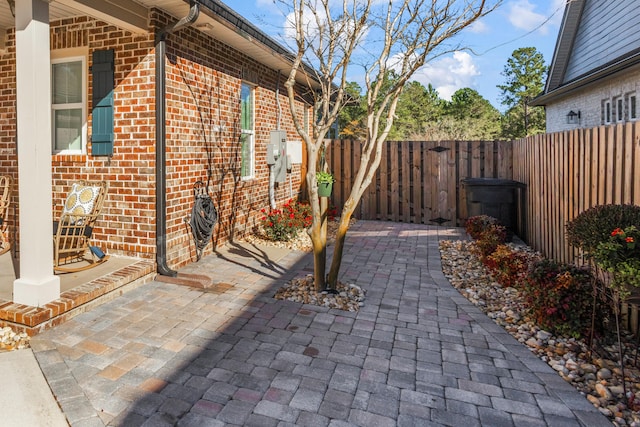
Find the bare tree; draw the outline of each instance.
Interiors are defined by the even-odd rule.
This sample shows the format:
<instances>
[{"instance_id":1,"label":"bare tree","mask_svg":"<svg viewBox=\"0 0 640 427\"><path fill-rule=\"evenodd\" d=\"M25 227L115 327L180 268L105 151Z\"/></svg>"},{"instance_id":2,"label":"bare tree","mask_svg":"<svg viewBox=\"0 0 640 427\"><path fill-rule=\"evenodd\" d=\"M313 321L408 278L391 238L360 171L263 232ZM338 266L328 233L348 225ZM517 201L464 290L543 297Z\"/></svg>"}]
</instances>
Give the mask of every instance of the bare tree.
<instances>
[{"instance_id":1,"label":"bare tree","mask_svg":"<svg viewBox=\"0 0 640 427\"><path fill-rule=\"evenodd\" d=\"M429 60L446 53L462 49L452 44L452 37L481 17L495 9L501 0L294 0L285 4L290 5L289 24L295 31L295 56L290 74L285 84L296 129L306 144L309 168L306 179L313 220L309 232L312 242L314 257L314 278L316 289L335 288L342 259L345 239L352 215L365 190L371 183L380 163L383 145L393 124L397 103L404 86L418 69ZM324 149L325 139L347 101L347 75L350 66L363 66L365 87L367 136L364 142L361 159L350 194L343 207L337 231L334 254L328 275L325 279L326 259L326 198L319 199L316 172L322 165L319 160ZM313 94L314 119L310 130L306 129L296 113L294 84L299 73L306 76L309 87L320 86Z\"/></svg>"}]
</instances>

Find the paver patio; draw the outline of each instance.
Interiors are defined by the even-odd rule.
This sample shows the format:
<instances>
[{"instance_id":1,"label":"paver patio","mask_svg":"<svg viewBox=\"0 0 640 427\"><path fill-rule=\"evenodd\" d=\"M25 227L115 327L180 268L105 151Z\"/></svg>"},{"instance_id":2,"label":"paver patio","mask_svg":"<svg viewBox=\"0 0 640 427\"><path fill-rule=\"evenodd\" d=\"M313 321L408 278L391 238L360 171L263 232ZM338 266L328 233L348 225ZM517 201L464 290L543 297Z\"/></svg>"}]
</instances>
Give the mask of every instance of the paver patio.
<instances>
[{"instance_id":1,"label":"paver patio","mask_svg":"<svg viewBox=\"0 0 640 427\"><path fill-rule=\"evenodd\" d=\"M206 291L154 281L33 338L32 345L38 362L71 425L220 426L224 425L383 426L611 426L610 422L548 366L465 299L448 282L441 270L438 241L443 238L460 238L462 230L420 225L358 220L349 233L342 271L343 281L355 283L367 289L365 305L357 314L272 299L273 292L289 278L312 272L312 256L299 252L278 251L249 245L230 245L184 270L189 273L207 274L224 284Z\"/></svg>"}]
</instances>

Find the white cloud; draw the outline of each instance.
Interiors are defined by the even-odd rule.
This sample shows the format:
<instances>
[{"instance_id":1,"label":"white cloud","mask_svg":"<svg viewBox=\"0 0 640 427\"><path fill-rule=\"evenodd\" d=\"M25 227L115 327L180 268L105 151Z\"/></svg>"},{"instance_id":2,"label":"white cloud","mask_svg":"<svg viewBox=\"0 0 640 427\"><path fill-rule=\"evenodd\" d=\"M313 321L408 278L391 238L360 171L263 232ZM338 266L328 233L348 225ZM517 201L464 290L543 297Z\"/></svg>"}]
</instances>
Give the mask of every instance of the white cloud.
<instances>
[{"instance_id":1,"label":"white cloud","mask_svg":"<svg viewBox=\"0 0 640 427\"><path fill-rule=\"evenodd\" d=\"M479 21L476 21L468 27L468 30L472 33L479 34L488 33L489 31L489 27L481 20L477 20Z\"/></svg>"},{"instance_id":2,"label":"white cloud","mask_svg":"<svg viewBox=\"0 0 640 427\"><path fill-rule=\"evenodd\" d=\"M555 0L551 1L546 10L538 11L540 5L531 2L530 0L515 0L507 4L508 21L516 28L528 31L533 31L537 30L541 35L546 35L555 32L555 27L557 27L562 18L565 4L567 0Z\"/></svg>"},{"instance_id":3,"label":"white cloud","mask_svg":"<svg viewBox=\"0 0 640 427\"><path fill-rule=\"evenodd\" d=\"M562 20L566 3L572 0L553 0L551 4L549 9L549 13L554 15L550 21L549 24L553 26L559 26Z\"/></svg>"},{"instance_id":4,"label":"white cloud","mask_svg":"<svg viewBox=\"0 0 640 427\"><path fill-rule=\"evenodd\" d=\"M535 12L536 6L527 0L517 0L508 4L508 21L515 27L527 31L531 31L543 23L546 18L545 15Z\"/></svg>"},{"instance_id":5,"label":"white cloud","mask_svg":"<svg viewBox=\"0 0 640 427\"><path fill-rule=\"evenodd\" d=\"M444 58L428 63L414 74L414 79L426 86L430 83L435 88L442 99L450 100L453 93L459 89L474 86L474 77L480 75L471 55L465 52L455 51L452 56Z\"/></svg>"}]
</instances>

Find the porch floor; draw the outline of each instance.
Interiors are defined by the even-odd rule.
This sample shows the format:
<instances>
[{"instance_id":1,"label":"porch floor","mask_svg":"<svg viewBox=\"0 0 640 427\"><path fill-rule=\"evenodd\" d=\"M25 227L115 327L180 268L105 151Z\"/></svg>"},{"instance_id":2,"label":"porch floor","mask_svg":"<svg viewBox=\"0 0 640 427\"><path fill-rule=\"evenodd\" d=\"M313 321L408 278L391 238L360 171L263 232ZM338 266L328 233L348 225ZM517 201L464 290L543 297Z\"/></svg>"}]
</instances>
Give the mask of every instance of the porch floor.
<instances>
[{"instance_id":1,"label":"porch floor","mask_svg":"<svg viewBox=\"0 0 640 427\"><path fill-rule=\"evenodd\" d=\"M61 280L60 289L60 298L40 307L36 307L14 303L12 299L13 283L16 277L15 273L18 263L10 251L0 256L0 327L9 326L16 331L24 331L32 336L46 329L59 324L95 306L121 295L126 291L137 287L152 280L155 275L154 263L149 260L112 256L105 263L82 272L59 274Z\"/></svg>"}]
</instances>

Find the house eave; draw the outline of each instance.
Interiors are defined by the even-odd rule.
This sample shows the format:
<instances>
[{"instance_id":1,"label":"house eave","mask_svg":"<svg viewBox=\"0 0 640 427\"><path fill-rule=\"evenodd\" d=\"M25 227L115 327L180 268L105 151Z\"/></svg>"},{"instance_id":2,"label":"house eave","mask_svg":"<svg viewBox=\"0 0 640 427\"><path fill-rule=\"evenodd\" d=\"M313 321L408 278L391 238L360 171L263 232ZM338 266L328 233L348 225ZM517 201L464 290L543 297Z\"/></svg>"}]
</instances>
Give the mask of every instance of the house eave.
<instances>
[{"instance_id":1,"label":"house eave","mask_svg":"<svg viewBox=\"0 0 640 427\"><path fill-rule=\"evenodd\" d=\"M612 76L620 72L631 68L640 66L640 51L636 51L631 55L613 62L582 76L580 76L562 85L551 91L542 94L531 101L528 105L535 106L544 106L556 100L569 95L576 91L603 80Z\"/></svg>"},{"instance_id":2,"label":"house eave","mask_svg":"<svg viewBox=\"0 0 640 427\"><path fill-rule=\"evenodd\" d=\"M60 5L65 6L79 12L113 24L123 29L136 33L143 33L147 32L149 27L148 16L148 9L144 6L131 0L55 0Z\"/></svg>"},{"instance_id":3,"label":"house eave","mask_svg":"<svg viewBox=\"0 0 640 427\"><path fill-rule=\"evenodd\" d=\"M289 72L295 59L294 54L223 3L217 0L200 0L204 17L198 19L205 24L210 22L211 28L206 32L227 44L277 71ZM297 82L315 89L320 87L316 72L309 64L302 63L295 78Z\"/></svg>"}]
</instances>

